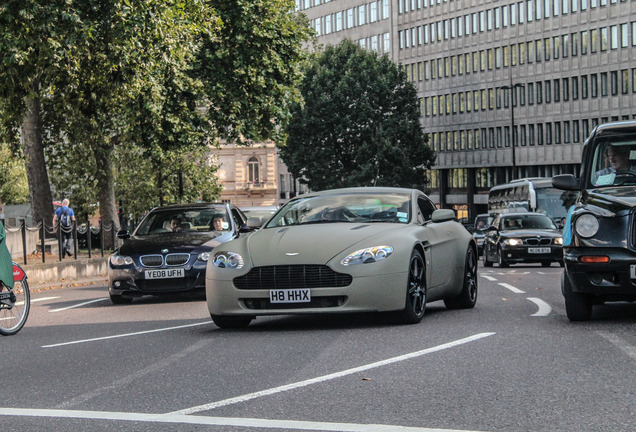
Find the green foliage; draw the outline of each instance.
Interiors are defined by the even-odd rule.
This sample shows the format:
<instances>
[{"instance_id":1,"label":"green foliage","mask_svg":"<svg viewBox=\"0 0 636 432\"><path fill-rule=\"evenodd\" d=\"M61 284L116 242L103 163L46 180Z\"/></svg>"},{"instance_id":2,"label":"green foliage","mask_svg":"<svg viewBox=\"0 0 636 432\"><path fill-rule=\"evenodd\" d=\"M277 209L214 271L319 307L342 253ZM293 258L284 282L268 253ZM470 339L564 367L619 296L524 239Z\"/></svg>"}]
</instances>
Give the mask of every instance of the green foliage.
<instances>
[{"instance_id":1,"label":"green foliage","mask_svg":"<svg viewBox=\"0 0 636 432\"><path fill-rule=\"evenodd\" d=\"M0 143L0 202L6 204L23 204L29 202L29 194L28 185L24 161L22 157L12 151L10 147L6 144Z\"/></svg>"},{"instance_id":2,"label":"green foliage","mask_svg":"<svg viewBox=\"0 0 636 432\"><path fill-rule=\"evenodd\" d=\"M419 103L416 90L399 67L386 56L379 57L375 53L367 51L350 41L344 41L336 46L328 46L307 69L301 88L304 104L295 106L292 119L287 129L288 137L286 144L281 146L281 156L290 171L313 190L355 186L393 186L423 188L426 182L424 174L434 161L434 154L428 145L420 123Z\"/></svg>"},{"instance_id":3,"label":"green foliage","mask_svg":"<svg viewBox=\"0 0 636 432\"><path fill-rule=\"evenodd\" d=\"M223 24L215 38L207 37L199 54L196 75L203 81L208 102L208 114L211 122L221 127L221 134L231 140L242 138L259 141L268 138L275 138L289 120L291 103L299 100L297 87L302 77L301 67L306 57L304 45L311 40L313 32L304 16L295 12L295 2L291 0L210 0Z\"/></svg>"}]
</instances>

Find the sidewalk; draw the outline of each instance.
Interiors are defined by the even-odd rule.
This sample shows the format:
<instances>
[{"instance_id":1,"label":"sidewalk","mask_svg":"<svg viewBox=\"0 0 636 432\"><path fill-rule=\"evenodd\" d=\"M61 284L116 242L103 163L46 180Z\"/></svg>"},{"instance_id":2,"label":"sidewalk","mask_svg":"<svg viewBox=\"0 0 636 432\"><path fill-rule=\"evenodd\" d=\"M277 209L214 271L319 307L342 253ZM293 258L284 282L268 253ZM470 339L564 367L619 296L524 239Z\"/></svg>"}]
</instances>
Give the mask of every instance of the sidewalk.
<instances>
[{"instance_id":1,"label":"sidewalk","mask_svg":"<svg viewBox=\"0 0 636 432\"><path fill-rule=\"evenodd\" d=\"M76 286L100 284L108 285L108 255L105 251L103 258L99 250L92 253L92 257L88 259L88 254L85 250L78 254L77 259L73 257L67 257L60 262L58 256L47 254L45 258L46 262L42 264L42 255L38 254L27 256L27 264L24 266L24 259L15 260L26 272L31 290L38 291Z\"/></svg>"}]
</instances>

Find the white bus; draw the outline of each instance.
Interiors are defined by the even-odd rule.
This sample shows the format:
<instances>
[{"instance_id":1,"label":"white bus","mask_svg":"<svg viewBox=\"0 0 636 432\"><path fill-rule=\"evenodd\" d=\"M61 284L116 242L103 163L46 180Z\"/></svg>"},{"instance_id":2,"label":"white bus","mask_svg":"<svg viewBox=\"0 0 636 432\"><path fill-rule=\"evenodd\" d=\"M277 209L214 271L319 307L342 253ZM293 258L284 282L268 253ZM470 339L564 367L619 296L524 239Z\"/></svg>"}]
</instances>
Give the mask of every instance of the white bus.
<instances>
[{"instance_id":1,"label":"white bus","mask_svg":"<svg viewBox=\"0 0 636 432\"><path fill-rule=\"evenodd\" d=\"M576 201L576 193L557 189L552 186L551 178L543 177L541 178L527 178L515 180L508 183L492 187L489 192L488 205L489 213L504 213L528 211L545 213L550 216L559 226L567 213L568 208Z\"/></svg>"}]
</instances>

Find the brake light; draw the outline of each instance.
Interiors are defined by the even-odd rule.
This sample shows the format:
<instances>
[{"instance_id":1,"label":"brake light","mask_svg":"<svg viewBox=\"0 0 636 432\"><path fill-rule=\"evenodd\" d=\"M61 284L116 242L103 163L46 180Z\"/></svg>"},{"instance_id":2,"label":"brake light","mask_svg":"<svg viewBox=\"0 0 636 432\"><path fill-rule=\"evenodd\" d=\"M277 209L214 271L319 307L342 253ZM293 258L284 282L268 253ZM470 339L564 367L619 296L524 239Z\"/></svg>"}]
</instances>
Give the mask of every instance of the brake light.
<instances>
[{"instance_id":1,"label":"brake light","mask_svg":"<svg viewBox=\"0 0 636 432\"><path fill-rule=\"evenodd\" d=\"M608 256L584 256L579 259L583 263L609 263L610 259Z\"/></svg>"}]
</instances>

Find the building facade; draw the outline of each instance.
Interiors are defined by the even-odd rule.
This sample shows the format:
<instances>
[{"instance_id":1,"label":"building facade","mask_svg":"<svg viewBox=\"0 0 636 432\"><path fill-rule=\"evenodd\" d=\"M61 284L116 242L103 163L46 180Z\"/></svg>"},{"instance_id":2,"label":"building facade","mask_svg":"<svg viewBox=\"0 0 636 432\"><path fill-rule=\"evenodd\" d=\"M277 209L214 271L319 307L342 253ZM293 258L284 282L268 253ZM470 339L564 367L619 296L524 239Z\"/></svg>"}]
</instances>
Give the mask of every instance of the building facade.
<instances>
[{"instance_id":1,"label":"building facade","mask_svg":"<svg viewBox=\"0 0 636 432\"><path fill-rule=\"evenodd\" d=\"M217 176L223 187L220 198L222 202L230 202L240 207L273 206L279 205L301 193L306 192L305 186L301 185L289 172L279 156L278 150L274 143L270 141L247 146L228 143L223 143L219 149L214 149L211 153L211 163L218 166Z\"/></svg>"},{"instance_id":2,"label":"building facade","mask_svg":"<svg viewBox=\"0 0 636 432\"><path fill-rule=\"evenodd\" d=\"M423 127L437 156L436 165L428 176L431 197L442 207L453 208L461 215L471 218L487 209L487 193L490 187L521 177L551 176L564 173L579 173L582 144L598 123L636 118L636 8L634 0L376 0L296 0L297 10L308 16L321 44L335 44L344 39L356 41L360 46L388 56L402 66L418 91Z\"/></svg>"}]
</instances>

